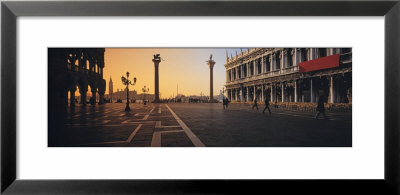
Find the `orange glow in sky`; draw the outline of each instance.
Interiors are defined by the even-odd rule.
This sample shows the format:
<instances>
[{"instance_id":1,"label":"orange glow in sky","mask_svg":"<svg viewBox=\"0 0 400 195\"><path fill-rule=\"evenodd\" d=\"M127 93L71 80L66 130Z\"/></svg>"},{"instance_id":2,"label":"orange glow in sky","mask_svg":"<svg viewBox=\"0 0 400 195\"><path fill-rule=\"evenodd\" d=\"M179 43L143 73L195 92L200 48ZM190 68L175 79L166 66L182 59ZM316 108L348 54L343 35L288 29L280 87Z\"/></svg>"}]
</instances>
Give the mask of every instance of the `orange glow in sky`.
<instances>
[{"instance_id":1,"label":"orange glow in sky","mask_svg":"<svg viewBox=\"0 0 400 195\"><path fill-rule=\"evenodd\" d=\"M103 70L103 77L106 81L106 94L109 94L109 81L111 76L113 83L113 91L122 90L126 87L121 83L121 76L126 76L126 71L130 72L130 80L136 77L137 81L135 86L129 86L130 90L134 89L140 94L144 86L150 89L149 93L154 94L154 71L153 54L159 54L163 60L159 66L159 78L160 98L170 98L177 94L177 84L179 94L190 95L209 95L209 68L206 61L209 60L210 54L213 54L213 60L217 62L214 67L214 95L218 95L222 89L225 83L225 68L226 50L229 56L237 51L239 53L241 49L213 48L106 48L105 53L105 66Z\"/></svg>"}]
</instances>

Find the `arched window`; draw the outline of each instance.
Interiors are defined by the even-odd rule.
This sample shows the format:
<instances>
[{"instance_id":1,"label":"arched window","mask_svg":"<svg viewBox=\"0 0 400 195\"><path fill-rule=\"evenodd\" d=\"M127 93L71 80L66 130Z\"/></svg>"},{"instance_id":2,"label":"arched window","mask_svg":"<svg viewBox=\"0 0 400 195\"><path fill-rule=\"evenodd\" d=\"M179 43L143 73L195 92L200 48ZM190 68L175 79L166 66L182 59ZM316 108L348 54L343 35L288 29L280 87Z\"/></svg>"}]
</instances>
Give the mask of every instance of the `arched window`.
<instances>
[{"instance_id":1,"label":"arched window","mask_svg":"<svg viewBox=\"0 0 400 195\"><path fill-rule=\"evenodd\" d=\"M245 64L244 65L243 69L244 73L244 77L247 77L247 70L248 66L247 63Z\"/></svg>"},{"instance_id":2,"label":"arched window","mask_svg":"<svg viewBox=\"0 0 400 195\"><path fill-rule=\"evenodd\" d=\"M295 55L292 55L292 49L288 49L287 56L288 54L287 59L288 59L287 63L288 61L287 67L289 67L293 66L293 56Z\"/></svg>"},{"instance_id":3,"label":"arched window","mask_svg":"<svg viewBox=\"0 0 400 195\"><path fill-rule=\"evenodd\" d=\"M255 61L251 62L250 67L250 75L251 77L254 73L254 63L253 62Z\"/></svg>"},{"instance_id":4,"label":"arched window","mask_svg":"<svg viewBox=\"0 0 400 195\"><path fill-rule=\"evenodd\" d=\"M271 67L271 62L270 64L269 57L271 56L266 56L264 60L266 63L266 72L269 72Z\"/></svg>"},{"instance_id":5,"label":"arched window","mask_svg":"<svg viewBox=\"0 0 400 195\"><path fill-rule=\"evenodd\" d=\"M327 49L325 48L319 48L318 50L318 54L319 58L327 56Z\"/></svg>"},{"instance_id":6,"label":"arched window","mask_svg":"<svg viewBox=\"0 0 400 195\"><path fill-rule=\"evenodd\" d=\"M300 58L301 62L308 61L307 55L308 57L308 53L307 49L301 49L301 60Z\"/></svg>"},{"instance_id":7,"label":"arched window","mask_svg":"<svg viewBox=\"0 0 400 195\"><path fill-rule=\"evenodd\" d=\"M278 52L277 54L276 52L275 59L275 66L276 66L275 70L279 70L280 68L280 62L281 64L280 59L280 52Z\"/></svg>"},{"instance_id":8,"label":"arched window","mask_svg":"<svg viewBox=\"0 0 400 195\"><path fill-rule=\"evenodd\" d=\"M241 65L239 66L238 67L238 77L239 79L242 78L242 73L241 68L242 70L242 65Z\"/></svg>"},{"instance_id":9,"label":"arched window","mask_svg":"<svg viewBox=\"0 0 400 195\"><path fill-rule=\"evenodd\" d=\"M89 60L86 60L86 64L85 69L89 70L88 69L90 68L87 68L91 65L90 64Z\"/></svg>"}]
</instances>

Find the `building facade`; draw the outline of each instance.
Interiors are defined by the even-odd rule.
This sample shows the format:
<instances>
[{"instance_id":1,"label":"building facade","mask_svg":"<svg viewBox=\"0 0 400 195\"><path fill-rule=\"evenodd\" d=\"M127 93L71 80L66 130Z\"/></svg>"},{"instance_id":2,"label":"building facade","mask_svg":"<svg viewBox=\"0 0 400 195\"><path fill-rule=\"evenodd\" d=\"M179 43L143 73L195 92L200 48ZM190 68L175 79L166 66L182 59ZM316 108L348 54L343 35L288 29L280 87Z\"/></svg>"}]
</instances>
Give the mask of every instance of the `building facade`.
<instances>
[{"instance_id":1,"label":"building facade","mask_svg":"<svg viewBox=\"0 0 400 195\"><path fill-rule=\"evenodd\" d=\"M87 104L87 93L90 86L90 93L91 91L93 101L89 102L95 105L97 94L99 98L98 103L103 105L104 101L104 96L106 84L105 80L103 79L104 57L105 48L48 48L48 54L49 78L49 106L55 108L55 112L59 112L64 107L70 106L73 107L77 101L78 103L85 105ZM79 100L75 97L75 93L78 89L80 96Z\"/></svg>"},{"instance_id":2,"label":"building facade","mask_svg":"<svg viewBox=\"0 0 400 195\"><path fill-rule=\"evenodd\" d=\"M352 91L352 48L252 48L244 51L230 58L227 55L225 64L226 72L226 96L233 102L251 102L256 99L261 102L267 100L271 102L316 102L320 97L325 99L329 103L351 103Z\"/></svg>"}]
</instances>

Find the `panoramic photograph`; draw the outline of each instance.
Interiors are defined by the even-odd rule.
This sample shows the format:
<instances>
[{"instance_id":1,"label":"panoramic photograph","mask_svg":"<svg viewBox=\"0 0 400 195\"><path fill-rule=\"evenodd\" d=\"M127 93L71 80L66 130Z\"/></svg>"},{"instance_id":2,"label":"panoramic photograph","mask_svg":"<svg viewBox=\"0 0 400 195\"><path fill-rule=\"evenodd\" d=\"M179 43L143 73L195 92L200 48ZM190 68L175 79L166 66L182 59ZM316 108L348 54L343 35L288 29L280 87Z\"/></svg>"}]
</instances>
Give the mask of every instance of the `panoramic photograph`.
<instances>
[{"instance_id":1,"label":"panoramic photograph","mask_svg":"<svg viewBox=\"0 0 400 195\"><path fill-rule=\"evenodd\" d=\"M305 48L48 48L48 147L352 147L352 48Z\"/></svg>"}]
</instances>

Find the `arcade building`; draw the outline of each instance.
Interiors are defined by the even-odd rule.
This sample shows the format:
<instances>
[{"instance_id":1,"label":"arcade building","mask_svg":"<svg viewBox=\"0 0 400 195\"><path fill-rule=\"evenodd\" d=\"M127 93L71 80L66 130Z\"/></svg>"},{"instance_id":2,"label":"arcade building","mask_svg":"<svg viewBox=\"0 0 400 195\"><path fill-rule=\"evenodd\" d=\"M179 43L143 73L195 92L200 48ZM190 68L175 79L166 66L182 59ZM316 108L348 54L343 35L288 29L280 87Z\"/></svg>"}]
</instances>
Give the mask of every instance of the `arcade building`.
<instances>
[{"instance_id":1,"label":"arcade building","mask_svg":"<svg viewBox=\"0 0 400 195\"><path fill-rule=\"evenodd\" d=\"M100 104L104 104L104 96L106 84L103 78L104 58L105 48L48 48L49 86L49 109L56 113L65 110L66 107L73 107L78 103L83 105L90 104L95 105L96 103ZM91 93L91 97L86 97L89 90ZM79 96L75 97L75 92L79 92Z\"/></svg>"},{"instance_id":2,"label":"arcade building","mask_svg":"<svg viewBox=\"0 0 400 195\"><path fill-rule=\"evenodd\" d=\"M323 97L325 102L332 103L352 103L352 48L251 48L231 57L226 56L226 61L225 65L226 71L226 94L230 101L234 103L249 103L256 99L260 102L267 100L271 102L293 102L297 103L306 102L317 102L320 97Z\"/></svg>"}]
</instances>

